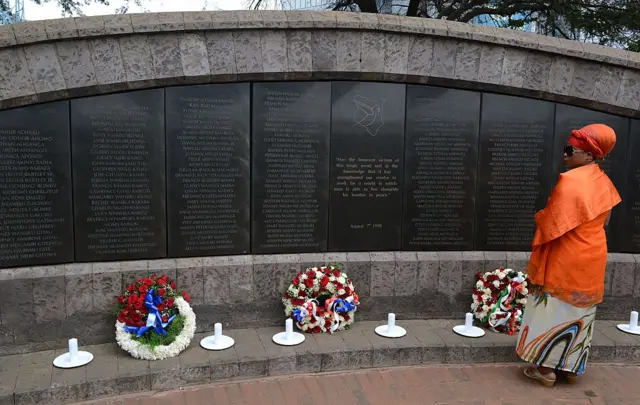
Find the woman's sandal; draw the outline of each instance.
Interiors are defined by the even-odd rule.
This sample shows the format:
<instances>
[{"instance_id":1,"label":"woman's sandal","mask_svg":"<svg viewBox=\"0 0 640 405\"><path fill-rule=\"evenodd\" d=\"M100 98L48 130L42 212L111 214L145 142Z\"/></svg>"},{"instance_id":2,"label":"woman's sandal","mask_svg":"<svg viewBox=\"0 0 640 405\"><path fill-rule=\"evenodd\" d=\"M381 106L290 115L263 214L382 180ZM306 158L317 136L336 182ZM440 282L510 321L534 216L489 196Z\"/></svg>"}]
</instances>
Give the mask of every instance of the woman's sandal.
<instances>
[{"instance_id":1,"label":"woman's sandal","mask_svg":"<svg viewBox=\"0 0 640 405\"><path fill-rule=\"evenodd\" d=\"M571 373L567 373L566 375L567 383L573 385L577 384L579 376L577 374Z\"/></svg>"},{"instance_id":2,"label":"woman's sandal","mask_svg":"<svg viewBox=\"0 0 640 405\"><path fill-rule=\"evenodd\" d=\"M529 367L524 370L524 374L529 378L539 382L545 386L550 388L555 385L556 379L547 377L542 374L537 367Z\"/></svg>"}]
</instances>

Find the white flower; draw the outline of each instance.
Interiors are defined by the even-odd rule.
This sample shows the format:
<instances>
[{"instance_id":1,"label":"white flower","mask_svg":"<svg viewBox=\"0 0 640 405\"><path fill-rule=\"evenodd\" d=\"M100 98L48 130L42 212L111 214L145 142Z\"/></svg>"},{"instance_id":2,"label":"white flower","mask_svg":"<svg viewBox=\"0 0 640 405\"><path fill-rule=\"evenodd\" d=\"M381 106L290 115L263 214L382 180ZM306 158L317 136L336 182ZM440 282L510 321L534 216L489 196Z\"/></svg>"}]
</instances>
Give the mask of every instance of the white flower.
<instances>
[{"instance_id":1,"label":"white flower","mask_svg":"<svg viewBox=\"0 0 640 405\"><path fill-rule=\"evenodd\" d=\"M323 275L320 271L316 271L315 274L317 279L322 278L323 276Z\"/></svg>"},{"instance_id":2,"label":"white flower","mask_svg":"<svg viewBox=\"0 0 640 405\"><path fill-rule=\"evenodd\" d=\"M476 284L476 288L479 289L479 290L484 288L484 284L482 280L479 280Z\"/></svg>"},{"instance_id":3,"label":"white flower","mask_svg":"<svg viewBox=\"0 0 640 405\"><path fill-rule=\"evenodd\" d=\"M490 297L491 296L487 294L483 294L481 298L482 298L482 302L483 302L487 301Z\"/></svg>"},{"instance_id":4,"label":"white flower","mask_svg":"<svg viewBox=\"0 0 640 405\"><path fill-rule=\"evenodd\" d=\"M338 295L342 295L346 294L346 291L344 289L340 289L339 291L338 289Z\"/></svg>"},{"instance_id":5,"label":"white flower","mask_svg":"<svg viewBox=\"0 0 640 405\"><path fill-rule=\"evenodd\" d=\"M330 276L329 279L330 282L334 282L336 281L336 277L334 276Z\"/></svg>"},{"instance_id":6,"label":"white flower","mask_svg":"<svg viewBox=\"0 0 640 405\"><path fill-rule=\"evenodd\" d=\"M490 307L485 304L485 305L482 306L483 312L487 312L487 314L490 309Z\"/></svg>"},{"instance_id":7,"label":"white flower","mask_svg":"<svg viewBox=\"0 0 640 405\"><path fill-rule=\"evenodd\" d=\"M507 275L503 273L499 273L501 274L498 274L499 279L501 280L505 278L506 276Z\"/></svg>"},{"instance_id":8,"label":"white flower","mask_svg":"<svg viewBox=\"0 0 640 405\"><path fill-rule=\"evenodd\" d=\"M346 282L345 277L341 276L337 278L337 282L344 285Z\"/></svg>"},{"instance_id":9,"label":"white flower","mask_svg":"<svg viewBox=\"0 0 640 405\"><path fill-rule=\"evenodd\" d=\"M303 281L307 279L308 278L306 274L307 273L303 273L300 277L301 280Z\"/></svg>"},{"instance_id":10,"label":"white flower","mask_svg":"<svg viewBox=\"0 0 640 405\"><path fill-rule=\"evenodd\" d=\"M494 280L492 284L497 288L501 287L500 286L500 282L496 280L495 282Z\"/></svg>"},{"instance_id":11,"label":"white flower","mask_svg":"<svg viewBox=\"0 0 640 405\"><path fill-rule=\"evenodd\" d=\"M314 268L310 269L316 272L318 271L318 267L312 267Z\"/></svg>"},{"instance_id":12,"label":"white flower","mask_svg":"<svg viewBox=\"0 0 640 405\"><path fill-rule=\"evenodd\" d=\"M486 294L491 295L492 291L491 293L491 289L487 288L484 290L485 295Z\"/></svg>"},{"instance_id":13,"label":"white flower","mask_svg":"<svg viewBox=\"0 0 640 405\"><path fill-rule=\"evenodd\" d=\"M521 293L526 296L529 293L527 288L523 288Z\"/></svg>"},{"instance_id":14,"label":"white flower","mask_svg":"<svg viewBox=\"0 0 640 405\"><path fill-rule=\"evenodd\" d=\"M174 342L166 346L158 346L153 349L133 339L131 334L124 331L125 324L120 322L116 321L116 340L118 344L123 350L128 352L135 358L146 360L160 360L177 356L179 354L188 347L195 333L196 327L196 316L189 304L181 297L176 297L174 302L179 314L184 317L184 323L182 332L176 338Z\"/></svg>"}]
</instances>

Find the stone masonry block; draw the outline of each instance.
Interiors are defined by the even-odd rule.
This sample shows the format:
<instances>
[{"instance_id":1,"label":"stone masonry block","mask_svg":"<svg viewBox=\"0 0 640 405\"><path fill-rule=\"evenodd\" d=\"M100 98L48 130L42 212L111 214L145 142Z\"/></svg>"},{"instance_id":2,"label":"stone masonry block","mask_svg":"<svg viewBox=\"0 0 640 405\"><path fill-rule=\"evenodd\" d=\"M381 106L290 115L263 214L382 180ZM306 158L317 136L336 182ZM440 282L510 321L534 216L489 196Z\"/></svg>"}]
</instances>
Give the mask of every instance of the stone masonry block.
<instances>
[{"instance_id":1,"label":"stone masonry block","mask_svg":"<svg viewBox=\"0 0 640 405\"><path fill-rule=\"evenodd\" d=\"M625 69L616 99L616 104L627 108L636 109L636 110L640 108L640 72L636 70Z\"/></svg>"},{"instance_id":2,"label":"stone masonry block","mask_svg":"<svg viewBox=\"0 0 640 405\"><path fill-rule=\"evenodd\" d=\"M438 292L448 298L450 302L454 301L457 294L461 291L462 285L462 252L438 252L439 262Z\"/></svg>"},{"instance_id":3,"label":"stone masonry block","mask_svg":"<svg viewBox=\"0 0 640 405\"><path fill-rule=\"evenodd\" d=\"M106 263L94 263L92 270L92 289L93 309L106 308L115 305L117 297L122 294L122 281L121 262L108 262Z\"/></svg>"},{"instance_id":4,"label":"stone masonry block","mask_svg":"<svg viewBox=\"0 0 640 405\"><path fill-rule=\"evenodd\" d=\"M234 29L239 27L239 19L237 13L234 11L223 11L216 13L209 13L212 21L212 28L215 30L221 30Z\"/></svg>"},{"instance_id":5,"label":"stone masonry block","mask_svg":"<svg viewBox=\"0 0 640 405\"><path fill-rule=\"evenodd\" d=\"M389 33L385 34L385 46L384 50L385 54L384 65L384 70L385 74L395 75L401 78L405 77L407 73L408 65L409 37L405 35Z\"/></svg>"},{"instance_id":6,"label":"stone masonry block","mask_svg":"<svg viewBox=\"0 0 640 405\"><path fill-rule=\"evenodd\" d=\"M559 56L555 56L550 69L548 86L547 87L549 92L562 95L569 95L572 86L573 78L576 67L576 61L567 57Z\"/></svg>"},{"instance_id":7,"label":"stone masonry block","mask_svg":"<svg viewBox=\"0 0 640 405\"><path fill-rule=\"evenodd\" d=\"M212 75L227 75L231 78L235 78L237 72L236 57L236 52L234 38L232 32L206 32L205 37L210 68ZM244 67L247 64L244 58L242 61Z\"/></svg>"},{"instance_id":8,"label":"stone masonry block","mask_svg":"<svg viewBox=\"0 0 640 405\"><path fill-rule=\"evenodd\" d=\"M56 50L55 44L38 44L25 47L25 54L31 76L37 93L45 93L57 91L66 89L66 85Z\"/></svg>"},{"instance_id":9,"label":"stone masonry block","mask_svg":"<svg viewBox=\"0 0 640 405\"><path fill-rule=\"evenodd\" d=\"M249 73L254 74L259 74L263 72L263 58L262 54L260 33L256 31L235 31L233 34L233 41L235 49L235 57L237 73L240 74L245 74Z\"/></svg>"},{"instance_id":10,"label":"stone masonry block","mask_svg":"<svg viewBox=\"0 0 640 405\"><path fill-rule=\"evenodd\" d=\"M616 99L622 80L624 72L624 68L611 65L603 65L601 68L600 74L595 84L595 94L598 94L598 98L603 102L613 105L615 104Z\"/></svg>"},{"instance_id":11,"label":"stone masonry block","mask_svg":"<svg viewBox=\"0 0 640 405\"><path fill-rule=\"evenodd\" d=\"M341 28L352 29L362 29L362 18L360 13L354 13L348 12L346 13L336 13L337 26Z\"/></svg>"},{"instance_id":12,"label":"stone masonry block","mask_svg":"<svg viewBox=\"0 0 640 405\"><path fill-rule=\"evenodd\" d=\"M66 315L65 296L65 288L64 265L58 265L56 266L47 266L34 268L33 289L33 304L34 314L36 322L42 322L65 319Z\"/></svg>"},{"instance_id":13,"label":"stone masonry block","mask_svg":"<svg viewBox=\"0 0 640 405\"><path fill-rule=\"evenodd\" d=\"M454 77L457 54L460 42L456 40L440 38L436 40L434 38L431 76L450 79Z\"/></svg>"},{"instance_id":14,"label":"stone masonry block","mask_svg":"<svg viewBox=\"0 0 640 405\"><path fill-rule=\"evenodd\" d=\"M8 99L16 97L27 96L35 94L35 88L29 70L25 54L23 48L9 48L0 50L0 94L4 99Z\"/></svg>"},{"instance_id":15,"label":"stone masonry block","mask_svg":"<svg viewBox=\"0 0 640 405\"><path fill-rule=\"evenodd\" d=\"M232 304L245 303L249 303L254 301L254 296L253 263L252 256L248 255L244 256L233 256L229 257L229 267L227 271L230 281L230 300Z\"/></svg>"},{"instance_id":16,"label":"stone masonry block","mask_svg":"<svg viewBox=\"0 0 640 405\"><path fill-rule=\"evenodd\" d=\"M608 256L614 264L614 272L613 274L611 295L615 297L628 296L632 296L633 294L636 266L634 255L618 254L613 253Z\"/></svg>"},{"instance_id":17,"label":"stone masonry block","mask_svg":"<svg viewBox=\"0 0 640 405\"><path fill-rule=\"evenodd\" d=\"M186 290L192 298L191 305L201 305L205 304L204 283L204 258L190 258L186 259L176 259L176 270L177 274L176 279L176 283L179 290Z\"/></svg>"},{"instance_id":18,"label":"stone masonry block","mask_svg":"<svg viewBox=\"0 0 640 405\"><path fill-rule=\"evenodd\" d=\"M296 274L302 271L301 255L297 254L282 254L280 255L275 255L276 259L276 273L274 274L276 282L275 288L276 286L275 296L280 297L286 291Z\"/></svg>"},{"instance_id":19,"label":"stone masonry block","mask_svg":"<svg viewBox=\"0 0 640 405\"><path fill-rule=\"evenodd\" d=\"M410 75L422 77L428 77L431 73L433 57L433 44L434 40L430 37L424 36L412 36L409 40L409 48L408 59L407 74Z\"/></svg>"},{"instance_id":20,"label":"stone masonry block","mask_svg":"<svg viewBox=\"0 0 640 405\"><path fill-rule=\"evenodd\" d=\"M414 252L395 252L394 296L413 296L417 294L418 276L418 265L417 254Z\"/></svg>"},{"instance_id":21,"label":"stone masonry block","mask_svg":"<svg viewBox=\"0 0 640 405\"><path fill-rule=\"evenodd\" d=\"M278 271L275 255L258 255L253 256L254 264L253 263L254 296L257 300L259 297L266 299L278 297L278 290L279 284L275 277Z\"/></svg>"},{"instance_id":22,"label":"stone masonry block","mask_svg":"<svg viewBox=\"0 0 640 405\"><path fill-rule=\"evenodd\" d=\"M475 276L477 273L483 271L484 267L484 263L485 259L484 252L462 252L462 286L461 291L471 291L472 287L474 286L476 281Z\"/></svg>"},{"instance_id":23,"label":"stone masonry block","mask_svg":"<svg viewBox=\"0 0 640 405\"><path fill-rule=\"evenodd\" d=\"M526 252L506 252L507 260L506 267L518 271L524 271L528 264L528 257Z\"/></svg>"},{"instance_id":24,"label":"stone masonry block","mask_svg":"<svg viewBox=\"0 0 640 405\"><path fill-rule=\"evenodd\" d=\"M105 26L105 22L103 16L92 16L88 17L75 17L75 24L78 31L78 37L88 37L104 35L106 34Z\"/></svg>"},{"instance_id":25,"label":"stone masonry block","mask_svg":"<svg viewBox=\"0 0 640 405\"><path fill-rule=\"evenodd\" d=\"M204 304L211 305L228 304L230 301L230 278L228 262L227 258L204 258L203 267L203 272Z\"/></svg>"},{"instance_id":26,"label":"stone masonry block","mask_svg":"<svg viewBox=\"0 0 640 405\"><path fill-rule=\"evenodd\" d=\"M122 262L121 266L123 291L129 285L134 283L138 280L150 276L149 271L149 265L147 260L139 260L135 261L130 261Z\"/></svg>"},{"instance_id":27,"label":"stone masonry block","mask_svg":"<svg viewBox=\"0 0 640 405\"><path fill-rule=\"evenodd\" d=\"M482 46L478 76L478 80L485 83L500 84L506 49L503 47L482 44Z\"/></svg>"},{"instance_id":28,"label":"stone masonry block","mask_svg":"<svg viewBox=\"0 0 640 405\"><path fill-rule=\"evenodd\" d=\"M287 57L287 65L290 72L306 72L311 73L312 69L311 33L304 31L286 31Z\"/></svg>"},{"instance_id":29,"label":"stone masonry block","mask_svg":"<svg viewBox=\"0 0 640 405\"><path fill-rule=\"evenodd\" d=\"M313 21L313 27L317 29L335 28L337 25L337 20L336 13L331 11L315 11L310 13Z\"/></svg>"},{"instance_id":30,"label":"stone masonry block","mask_svg":"<svg viewBox=\"0 0 640 405\"><path fill-rule=\"evenodd\" d=\"M188 78L190 77L207 76L211 74L210 66L207 49L206 40L204 34L198 33L185 33L179 37L179 42L181 57L182 67L184 75Z\"/></svg>"},{"instance_id":31,"label":"stone masonry block","mask_svg":"<svg viewBox=\"0 0 640 405\"><path fill-rule=\"evenodd\" d=\"M635 276L634 279L633 297L640 297L640 276ZM640 273L640 255L633 255L636 262L636 267L635 274L636 274ZM609 264L607 267L607 273L609 273ZM605 294L606 296L607 292L605 289Z\"/></svg>"},{"instance_id":32,"label":"stone masonry block","mask_svg":"<svg viewBox=\"0 0 640 405\"><path fill-rule=\"evenodd\" d=\"M301 11L285 11L285 16L286 16L289 28L294 29L298 29L313 28L313 18L311 14Z\"/></svg>"},{"instance_id":33,"label":"stone masonry block","mask_svg":"<svg viewBox=\"0 0 640 405\"><path fill-rule=\"evenodd\" d=\"M569 95L575 97L585 99L590 99L593 97L596 83L600 77L601 65L593 62L582 61L581 63L577 64L574 72Z\"/></svg>"},{"instance_id":34,"label":"stone masonry block","mask_svg":"<svg viewBox=\"0 0 640 405\"><path fill-rule=\"evenodd\" d=\"M69 264L65 266L65 295L66 315L68 319L79 314L91 312L93 309L93 300L92 295L93 291L92 270L91 264Z\"/></svg>"},{"instance_id":35,"label":"stone masonry block","mask_svg":"<svg viewBox=\"0 0 640 405\"><path fill-rule=\"evenodd\" d=\"M119 43L117 38L98 38L88 40L93 64L95 70L97 82L102 85L114 83L120 83L126 81L126 71L124 65Z\"/></svg>"},{"instance_id":36,"label":"stone masonry block","mask_svg":"<svg viewBox=\"0 0 640 405\"><path fill-rule=\"evenodd\" d=\"M63 41L56 44L59 59L64 79L67 84L67 88L85 87L94 86L98 84L91 56L91 52L89 47L89 43L85 40L75 40L73 41Z\"/></svg>"},{"instance_id":37,"label":"stone masonry block","mask_svg":"<svg viewBox=\"0 0 640 405\"><path fill-rule=\"evenodd\" d=\"M358 72L361 68L361 61L362 55L361 51L362 45L362 34L359 32L352 32L354 31L344 32L341 31L337 33L336 55L337 63L336 70L342 72Z\"/></svg>"},{"instance_id":38,"label":"stone masonry block","mask_svg":"<svg viewBox=\"0 0 640 405\"><path fill-rule=\"evenodd\" d=\"M16 38L17 44L25 44L29 43L46 41L48 39L47 36L45 26L45 21L38 21L36 22L20 22L12 25L13 30Z\"/></svg>"},{"instance_id":39,"label":"stone masonry block","mask_svg":"<svg viewBox=\"0 0 640 405\"><path fill-rule=\"evenodd\" d=\"M134 82L152 80L155 78L154 71L154 67L149 43L149 39L147 35L132 35L130 36L124 36L119 38L119 42L123 63L125 69L127 81Z\"/></svg>"},{"instance_id":40,"label":"stone masonry block","mask_svg":"<svg viewBox=\"0 0 640 405\"><path fill-rule=\"evenodd\" d=\"M438 291L438 280L440 269L440 264L438 254L435 252L417 252L418 268L418 289L417 291L419 295L423 295L430 296Z\"/></svg>"},{"instance_id":41,"label":"stone masonry block","mask_svg":"<svg viewBox=\"0 0 640 405\"><path fill-rule=\"evenodd\" d=\"M347 258L346 263L348 263L347 269L347 273L352 282L357 293L361 297L370 297L371 275L371 259L369 253L347 253Z\"/></svg>"},{"instance_id":42,"label":"stone masonry block","mask_svg":"<svg viewBox=\"0 0 640 405\"><path fill-rule=\"evenodd\" d=\"M134 32L132 23L131 14L116 14L114 15L107 15L103 16L105 30L107 35L129 34Z\"/></svg>"},{"instance_id":43,"label":"stone masonry block","mask_svg":"<svg viewBox=\"0 0 640 405\"><path fill-rule=\"evenodd\" d=\"M194 11L190 12L183 12L184 29L188 31L193 30L210 30L213 28L212 17L212 13L200 11Z\"/></svg>"},{"instance_id":44,"label":"stone masonry block","mask_svg":"<svg viewBox=\"0 0 640 405\"><path fill-rule=\"evenodd\" d=\"M13 46L17 44L17 42L14 30L12 24L6 24L1 26L0 27L0 47L4 47Z\"/></svg>"},{"instance_id":45,"label":"stone masonry block","mask_svg":"<svg viewBox=\"0 0 640 405\"><path fill-rule=\"evenodd\" d=\"M45 30L47 35L47 39L52 40L70 38L77 38L79 35L78 29L76 25L76 20L72 18L62 18L60 19L52 19L44 20L45 24Z\"/></svg>"},{"instance_id":46,"label":"stone masonry block","mask_svg":"<svg viewBox=\"0 0 640 405\"><path fill-rule=\"evenodd\" d=\"M525 73L527 65L527 52L523 50L514 48L506 48L502 69L502 74L500 82L501 85L518 88L524 87Z\"/></svg>"},{"instance_id":47,"label":"stone masonry block","mask_svg":"<svg viewBox=\"0 0 640 405\"><path fill-rule=\"evenodd\" d=\"M498 252L488 251L484 252L485 258L485 262L484 271L492 271L499 268L504 268L507 264L507 257L505 252Z\"/></svg>"},{"instance_id":48,"label":"stone masonry block","mask_svg":"<svg viewBox=\"0 0 640 405\"><path fill-rule=\"evenodd\" d=\"M370 291L371 297L389 297L394 295L395 287L394 279L395 269L395 256L393 252L371 252L371 293Z\"/></svg>"},{"instance_id":49,"label":"stone masonry block","mask_svg":"<svg viewBox=\"0 0 640 405\"><path fill-rule=\"evenodd\" d=\"M289 26L287 18L285 13L279 11L271 10L263 10L260 11L262 19L264 23L264 27L268 29L285 29Z\"/></svg>"},{"instance_id":50,"label":"stone masonry block","mask_svg":"<svg viewBox=\"0 0 640 405\"><path fill-rule=\"evenodd\" d=\"M366 31L361 33L361 71L366 72L379 73L384 72L385 54L385 34L381 32L370 31Z\"/></svg>"},{"instance_id":51,"label":"stone masonry block","mask_svg":"<svg viewBox=\"0 0 640 405\"><path fill-rule=\"evenodd\" d=\"M184 75L182 67L182 60L179 39L183 34L169 33L149 35L149 47L151 54L155 76L156 79L170 79L173 81L178 81L182 79Z\"/></svg>"},{"instance_id":52,"label":"stone masonry block","mask_svg":"<svg viewBox=\"0 0 640 405\"><path fill-rule=\"evenodd\" d=\"M550 71L554 60L552 56L544 54L529 54L527 58L527 63L525 69L525 74L524 87L530 89L538 91L547 91L547 87L549 80Z\"/></svg>"},{"instance_id":53,"label":"stone masonry block","mask_svg":"<svg viewBox=\"0 0 640 405\"><path fill-rule=\"evenodd\" d=\"M311 33L311 46L312 66L314 72L334 72L337 68L337 56L336 52L337 44L337 34L333 31L323 30L321 31L315 31Z\"/></svg>"},{"instance_id":54,"label":"stone masonry block","mask_svg":"<svg viewBox=\"0 0 640 405\"><path fill-rule=\"evenodd\" d=\"M302 269L322 266L326 265L324 258L324 253L305 253L300 255Z\"/></svg>"},{"instance_id":55,"label":"stone masonry block","mask_svg":"<svg viewBox=\"0 0 640 405\"><path fill-rule=\"evenodd\" d=\"M288 67L287 46L287 37L285 31L269 30L261 31L261 44L263 68L264 73L283 72L289 71Z\"/></svg>"},{"instance_id":56,"label":"stone masonry block","mask_svg":"<svg viewBox=\"0 0 640 405\"><path fill-rule=\"evenodd\" d=\"M34 290L32 278L15 278L13 279L0 281L0 309L2 316L2 322L3 326L14 324L27 323L34 321Z\"/></svg>"},{"instance_id":57,"label":"stone masonry block","mask_svg":"<svg viewBox=\"0 0 640 405\"><path fill-rule=\"evenodd\" d=\"M458 80L477 81L479 73L482 53L483 48L482 48L481 44L470 42L461 42L456 52L455 69L454 78Z\"/></svg>"}]
</instances>

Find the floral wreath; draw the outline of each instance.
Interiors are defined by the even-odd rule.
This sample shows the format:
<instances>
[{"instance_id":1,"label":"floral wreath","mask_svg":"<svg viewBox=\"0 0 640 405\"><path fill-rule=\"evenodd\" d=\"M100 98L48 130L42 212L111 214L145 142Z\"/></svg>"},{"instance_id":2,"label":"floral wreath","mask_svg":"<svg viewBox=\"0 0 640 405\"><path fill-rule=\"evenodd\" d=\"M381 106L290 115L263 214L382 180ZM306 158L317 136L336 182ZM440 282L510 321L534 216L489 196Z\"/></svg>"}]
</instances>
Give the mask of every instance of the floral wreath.
<instances>
[{"instance_id":1,"label":"floral wreath","mask_svg":"<svg viewBox=\"0 0 640 405\"><path fill-rule=\"evenodd\" d=\"M509 269L501 268L490 272L476 274L477 281L472 295L473 299L471 309L475 317L485 326L496 332L502 332L512 336L519 331L522 321L522 317L527 300L529 280L526 273Z\"/></svg>"},{"instance_id":2,"label":"floral wreath","mask_svg":"<svg viewBox=\"0 0 640 405\"><path fill-rule=\"evenodd\" d=\"M128 286L124 294L118 298L118 308L116 326L116 340L119 346L136 358L147 360L160 360L176 356L189 346L196 329L196 316L189 304L190 296L186 291L177 292L175 283L165 275L159 277L155 276L143 278Z\"/></svg>"},{"instance_id":3,"label":"floral wreath","mask_svg":"<svg viewBox=\"0 0 640 405\"><path fill-rule=\"evenodd\" d=\"M285 315L292 318L300 330L309 333L331 333L345 329L354 322L354 317L359 301L352 282L342 270L340 265L330 265L328 266L308 268L295 276L292 283L285 293L282 301L285 308Z\"/></svg>"}]
</instances>

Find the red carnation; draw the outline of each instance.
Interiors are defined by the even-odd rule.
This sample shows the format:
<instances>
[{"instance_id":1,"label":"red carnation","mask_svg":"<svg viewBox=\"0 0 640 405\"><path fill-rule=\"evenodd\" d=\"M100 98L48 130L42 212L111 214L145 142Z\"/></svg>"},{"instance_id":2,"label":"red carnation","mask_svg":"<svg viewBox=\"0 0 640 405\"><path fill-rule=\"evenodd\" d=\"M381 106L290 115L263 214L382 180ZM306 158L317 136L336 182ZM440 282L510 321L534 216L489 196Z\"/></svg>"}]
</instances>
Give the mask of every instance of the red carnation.
<instances>
[{"instance_id":1,"label":"red carnation","mask_svg":"<svg viewBox=\"0 0 640 405\"><path fill-rule=\"evenodd\" d=\"M162 303L158 305L157 306L158 311L162 312L165 308L165 303Z\"/></svg>"},{"instance_id":2,"label":"red carnation","mask_svg":"<svg viewBox=\"0 0 640 405\"><path fill-rule=\"evenodd\" d=\"M128 286L127 290L130 292L132 292L136 290L136 289L135 285L132 284Z\"/></svg>"},{"instance_id":3,"label":"red carnation","mask_svg":"<svg viewBox=\"0 0 640 405\"><path fill-rule=\"evenodd\" d=\"M125 323L126 320L125 317L119 315L117 318L117 321L123 323Z\"/></svg>"},{"instance_id":4,"label":"red carnation","mask_svg":"<svg viewBox=\"0 0 640 405\"><path fill-rule=\"evenodd\" d=\"M331 274L331 270L330 268L324 267L323 270L324 274L329 275Z\"/></svg>"},{"instance_id":5,"label":"red carnation","mask_svg":"<svg viewBox=\"0 0 640 405\"><path fill-rule=\"evenodd\" d=\"M323 288L327 286L329 282L329 277L325 275L321 278L320 283L321 287L323 287Z\"/></svg>"},{"instance_id":6,"label":"red carnation","mask_svg":"<svg viewBox=\"0 0 640 405\"><path fill-rule=\"evenodd\" d=\"M164 297L166 294L166 290L164 288L160 288L159 290L158 288L158 294L160 297Z\"/></svg>"},{"instance_id":7,"label":"red carnation","mask_svg":"<svg viewBox=\"0 0 640 405\"><path fill-rule=\"evenodd\" d=\"M344 287L342 284L338 283L336 283L336 286L337 290L343 289Z\"/></svg>"},{"instance_id":8,"label":"red carnation","mask_svg":"<svg viewBox=\"0 0 640 405\"><path fill-rule=\"evenodd\" d=\"M144 309L145 308L144 301L142 300L138 300L134 305L135 309L140 310Z\"/></svg>"},{"instance_id":9,"label":"red carnation","mask_svg":"<svg viewBox=\"0 0 640 405\"><path fill-rule=\"evenodd\" d=\"M139 288L139 292L142 294L146 294L148 291L148 286L144 285Z\"/></svg>"},{"instance_id":10,"label":"red carnation","mask_svg":"<svg viewBox=\"0 0 640 405\"><path fill-rule=\"evenodd\" d=\"M292 299L292 305L295 306L302 306L300 305L304 304L304 300L298 299L299 298L296 298Z\"/></svg>"},{"instance_id":11,"label":"red carnation","mask_svg":"<svg viewBox=\"0 0 640 405\"><path fill-rule=\"evenodd\" d=\"M314 284L312 279L307 278L305 281L305 283L306 287L311 288L312 288Z\"/></svg>"},{"instance_id":12,"label":"red carnation","mask_svg":"<svg viewBox=\"0 0 640 405\"><path fill-rule=\"evenodd\" d=\"M137 302L138 296L135 294L131 294L128 298L128 300L127 300L129 304L135 304L136 300Z\"/></svg>"},{"instance_id":13,"label":"red carnation","mask_svg":"<svg viewBox=\"0 0 640 405\"><path fill-rule=\"evenodd\" d=\"M352 288L347 287L345 288L346 294L347 295L351 295L352 290L350 289Z\"/></svg>"},{"instance_id":14,"label":"red carnation","mask_svg":"<svg viewBox=\"0 0 640 405\"><path fill-rule=\"evenodd\" d=\"M343 316L345 321L346 322L350 320L350 319L349 315L345 313Z\"/></svg>"},{"instance_id":15,"label":"red carnation","mask_svg":"<svg viewBox=\"0 0 640 405\"><path fill-rule=\"evenodd\" d=\"M293 281L293 285L296 286L298 286L300 283L300 278L297 276L296 276Z\"/></svg>"},{"instance_id":16,"label":"red carnation","mask_svg":"<svg viewBox=\"0 0 640 405\"><path fill-rule=\"evenodd\" d=\"M135 322L135 326L140 327L144 326L145 324L141 321L137 321L139 322Z\"/></svg>"},{"instance_id":17,"label":"red carnation","mask_svg":"<svg viewBox=\"0 0 640 405\"><path fill-rule=\"evenodd\" d=\"M174 304L174 299L175 298L171 297L167 299L167 306L170 308L172 308Z\"/></svg>"},{"instance_id":18,"label":"red carnation","mask_svg":"<svg viewBox=\"0 0 640 405\"><path fill-rule=\"evenodd\" d=\"M126 318L127 314L128 313L124 310L120 310L119 313L119 317L121 317Z\"/></svg>"},{"instance_id":19,"label":"red carnation","mask_svg":"<svg viewBox=\"0 0 640 405\"><path fill-rule=\"evenodd\" d=\"M172 281L170 284L170 286L172 289L176 289L176 285L175 282Z\"/></svg>"},{"instance_id":20,"label":"red carnation","mask_svg":"<svg viewBox=\"0 0 640 405\"><path fill-rule=\"evenodd\" d=\"M124 304L125 302L125 298L124 296L120 296L119 298L118 296L118 301L120 304Z\"/></svg>"},{"instance_id":21,"label":"red carnation","mask_svg":"<svg viewBox=\"0 0 640 405\"><path fill-rule=\"evenodd\" d=\"M330 319L326 319L325 322L325 328L330 328L332 324L332 320Z\"/></svg>"},{"instance_id":22,"label":"red carnation","mask_svg":"<svg viewBox=\"0 0 640 405\"><path fill-rule=\"evenodd\" d=\"M317 291L313 291L312 296L313 298L317 298L319 294L319 292Z\"/></svg>"},{"instance_id":23,"label":"red carnation","mask_svg":"<svg viewBox=\"0 0 640 405\"><path fill-rule=\"evenodd\" d=\"M337 277L341 277L339 276L341 275L339 270L338 269L334 269L332 272L333 276L337 278Z\"/></svg>"},{"instance_id":24,"label":"red carnation","mask_svg":"<svg viewBox=\"0 0 640 405\"><path fill-rule=\"evenodd\" d=\"M165 286L167 284L165 280L163 279L158 279L157 282L157 284L161 286Z\"/></svg>"},{"instance_id":25,"label":"red carnation","mask_svg":"<svg viewBox=\"0 0 640 405\"><path fill-rule=\"evenodd\" d=\"M164 315L162 318L162 322L164 323L168 322L168 316Z\"/></svg>"},{"instance_id":26,"label":"red carnation","mask_svg":"<svg viewBox=\"0 0 640 405\"><path fill-rule=\"evenodd\" d=\"M311 271L308 271L306 274L309 280L310 279L314 279L315 277L315 272Z\"/></svg>"},{"instance_id":27,"label":"red carnation","mask_svg":"<svg viewBox=\"0 0 640 405\"><path fill-rule=\"evenodd\" d=\"M186 291L182 291L182 293L180 293L184 296L183 297L186 302L190 302L191 298L187 292Z\"/></svg>"},{"instance_id":28,"label":"red carnation","mask_svg":"<svg viewBox=\"0 0 640 405\"><path fill-rule=\"evenodd\" d=\"M317 326L313 328L313 333L321 333L321 328L318 326Z\"/></svg>"},{"instance_id":29,"label":"red carnation","mask_svg":"<svg viewBox=\"0 0 640 405\"><path fill-rule=\"evenodd\" d=\"M306 297L307 295L306 291L304 290L299 290L298 296L301 297Z\"/></svg>"}]
</instances>

